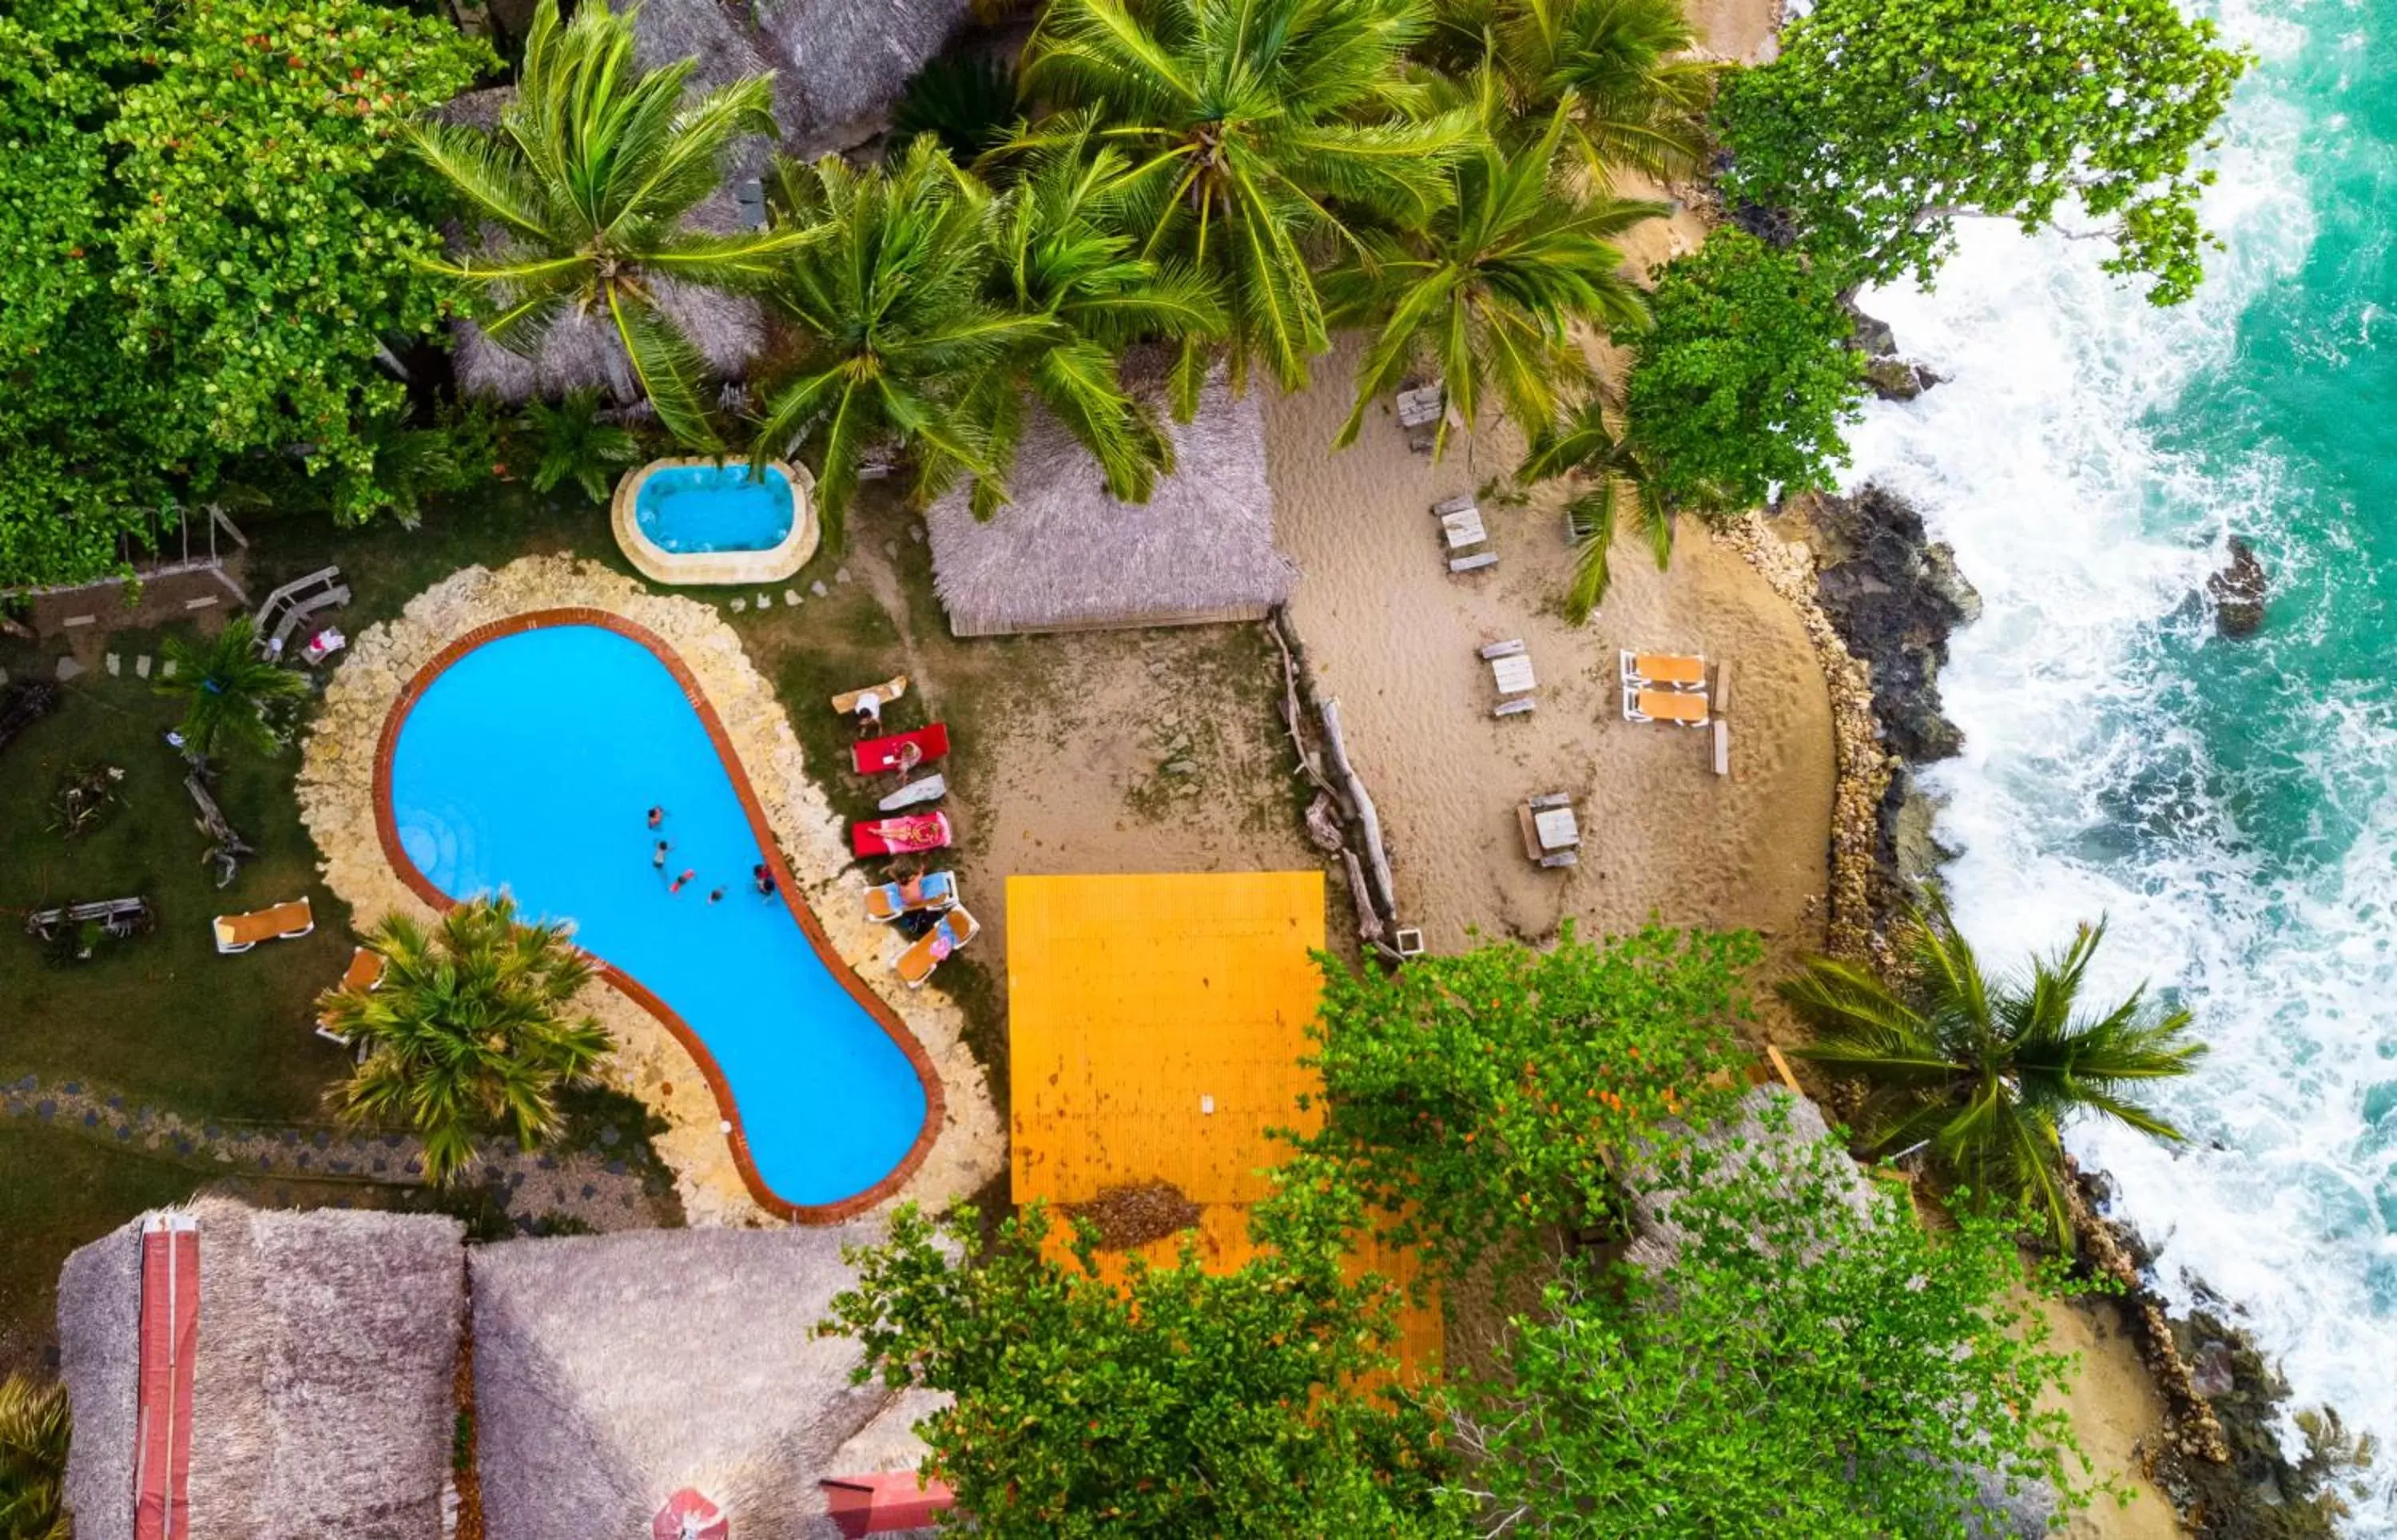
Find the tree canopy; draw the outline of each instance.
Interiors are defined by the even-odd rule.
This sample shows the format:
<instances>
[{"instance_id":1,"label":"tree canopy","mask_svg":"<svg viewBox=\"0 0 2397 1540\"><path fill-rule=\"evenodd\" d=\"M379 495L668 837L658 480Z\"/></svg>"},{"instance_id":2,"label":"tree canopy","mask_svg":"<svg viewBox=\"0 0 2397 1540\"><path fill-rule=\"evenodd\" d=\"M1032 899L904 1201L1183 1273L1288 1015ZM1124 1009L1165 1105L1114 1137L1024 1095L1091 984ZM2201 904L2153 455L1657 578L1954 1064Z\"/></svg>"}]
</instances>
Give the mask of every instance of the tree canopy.
<instances>
[{"instance_id":1,"label":"tree canopy","mask_svg":"<svg viewBox=\"0 0 2397 1540\"><path fill-rule=\"evenodd\" d=\"M211 0L132 13L92 0L26 0L0 20L0 241L10 278L0 289L0 582L73 581L110 571L120 534L142 531L161 506L296 458L321 504L355 520L384 505L364 425L397 412L402 387L377 361L386 347L429 333L442 313L436 293L409 266L435 239L423 213L431 184L393 150L403 124L420 109L445 100L493 62L487 47L438 19L368 0Z\"/></svg>"},{"instance_id":2,"label":"tree canopy","mask_svg":"<svg viewBox=\"0 0 2397 1540\"><path fill-rule=\"evenodd\" d=\"M1848 285L1910 276L1927 283L1953 245L1955 219L1969 213L2013 219L2029 231L2055 221L2075 203L2116 241L2108 270L2149 278L2149 298L2162 304L2187 299L2201 277L2204 246L2195 206L2211 175L2194 163L2244 66L2242 57L2220 46L2212 22L2187 20L2170 0L1821 0L1784 28L1774 62L1731 75L1721 95L1721 133L1734 158L1724 181L1732 198L1792 217L1800 244Z\"/></svg>"}]
</instances>

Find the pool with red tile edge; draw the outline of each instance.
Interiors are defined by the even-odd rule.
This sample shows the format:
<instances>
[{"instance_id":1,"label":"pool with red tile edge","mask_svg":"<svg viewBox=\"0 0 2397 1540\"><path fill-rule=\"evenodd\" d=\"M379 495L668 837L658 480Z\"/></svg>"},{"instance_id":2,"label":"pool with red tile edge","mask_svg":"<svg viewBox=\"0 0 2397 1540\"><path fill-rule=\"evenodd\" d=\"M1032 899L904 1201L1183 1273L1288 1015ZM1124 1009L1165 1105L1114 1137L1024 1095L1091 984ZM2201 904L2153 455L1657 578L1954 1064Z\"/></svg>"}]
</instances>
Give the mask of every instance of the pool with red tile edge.
<instances>
[{"instance_id":1,"label":"pool with red tile edge","mask_svg":"<svg viewBox=\"0 0 2397 1540\"><path fill-rule=\"evenodd\" d=\"M796 1205L777 1196L764 1182L750 1156L736 1103L706 1043L666 1003L633 976L595 955L590 959L602 978L655 1017L690 1054L709 1084L722 1121L732 1125L727 1140L745 1187L762 1209L797 1223L831 1224L852 1216L890 1197L920 1165L944 1120L944 1095L940 1076L911 1029L838 956L803 899L747 774L703 686L668 644L643 626L613 612L589 607L564 607L522 613L474 628L444 646L408 680L387 711L377 748L372 781L376 832L387 862L408 888L440 913L455 903L428 880L407 855L399 839L392 795L392 768L400 732L409 710L436 679L458 659L493 640L547 627L593 626L609 630L645 647L670 671L696 712L721 760L786 906L827 971L891 1038L915 1070L925 1095L925 1116L916 1139L892 1172L864 1191L828 1205Z\"/></svg>"}]
</instances>

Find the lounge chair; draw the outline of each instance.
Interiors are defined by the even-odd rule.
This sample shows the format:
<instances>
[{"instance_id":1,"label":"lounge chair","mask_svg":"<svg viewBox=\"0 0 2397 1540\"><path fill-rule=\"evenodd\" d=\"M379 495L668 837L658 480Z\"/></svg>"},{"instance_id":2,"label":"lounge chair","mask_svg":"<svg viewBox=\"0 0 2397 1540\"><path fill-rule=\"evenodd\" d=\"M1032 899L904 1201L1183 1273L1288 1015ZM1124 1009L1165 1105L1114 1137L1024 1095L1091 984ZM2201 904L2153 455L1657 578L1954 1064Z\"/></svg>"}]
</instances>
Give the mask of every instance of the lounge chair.
<instances>
[{"instance_id":1,"label":"lounge chair","mask_svg":"<svg viewBox=\"0 0 2397 1540\"><path fill-rule=\"evenodd\" d=\"M889 883L867 890L865 896L866 918L877 923L890 923L908 912L943 910L955 907L958 897L955 875L944 870L903 882Z\"/></svg>"},{"instance_id":2,"label":"lounge chair","mask_svg":"<svg viewBox=\"0 0 2397 1540\"><path fill-rule=\"evenodd\" d=\"M304 898L242 914L215 917L213 922L216 948L221 955L246 952L263 940L296 938L313 933L313 915L309 899Z\"/></svg>"},{"instance_id":3,"label":"lounge chair","mask_svg":"<svg viewBox=\"0 0 2397 1540\"><path fill-rule=\"evenodd\" d=\"M1548 793L1531 798L1518 806L1519 825L1527 859L1544 868L1556 869L1576 865L1580 835L1569 793Z\"/></svg>"},{"instance_id":4,"label":"lounge chair","mask_svg":"<svg viewBox=\"0 0 2397 1540\"><path fill-rule=\"evenodd\" d=\"M904 696L908 685L907 676L902 674L880 684L834 696L830 701L835 713L844 716L854 716L861 698L869 694L876 696L881 704L886 706Z\"/></svg>"},{"instance_id":5,"label":"lounge chair","mask_svg":"<svg viewBox=\"0 0 2397 1540\"><path fill-rule=\"evenodd\" d=\"M945 724L936 723L913 732L863 740L852 747L853 765L857 774L868 776L896 771L904 773L923 763L941 759L949 752L949 741Z\"/></svg>"},{"instance_id":6,"label":"lounge chair","mask_svg":"<svg viewBox=\"0 0 2397 1540\"><path fill-rule=\"evenodd\" d=\"M891 812L938 800L946 793L945 778L937 772L904 784L877 801L877 806L881 811Z\"/></svg>"},{"instance_id":7,"label":"lounge chair","mask_svg":"<svg viewBox=\"0 0 2397 1540\"><path fill-rule=\"evenodd\" d=\"M1703 692L1707 678L1705 659L1700 656L1633 652L1626 648L1618 653L1625 688L1663 688Z\"/></svg>"},{"instance_id":8,"label":"lounge chair","mask_svg":"<svg viewBox=\"0 0 2397 1540\"><path fill-rule=\"evenodd\" d=\"M942 916L930 932L902 951L892 962L903 982L910 989L919 988L927 981L940 962L971 941L978 934L979 925L970 912L957 906Z\"/></svg>"},{"instance_id":9,"label":"lounge chair","mask_svg":"<svg viewBox=\"0 0 2397 1540\"><path fill-rule=\"evenodd\" d=\"M1452 575L1460 575L1491 567L1497 564L1498 556L1494 551L1483 551L1469 556L1452 558L1447 564Z\"/></svg>"},{"instance_id":10,"label":"lounge chair","mask_svg":"<svg viewBox=\"0 0 2397 1540\"><path fill-rule=\"evenodd\" d=\"M1700 729L1707 727L1710 721L1707 699L1703 694L1666 689L1643 688L1627 684L1623 690L1622 710L1626 721L1640 723L1664 722Z\"/></svg>"},{"instance_id":11,"label":"lounge chair","mask_svg":"<svg viewBox=\"0 0 2397 1540\"><path fill-rule=\"evenodd\" d=\"M1485 543L1489 533L1477 507L1468 506L1463 509L1441 515L1440 521L1447 549L1453 551Z\"/></svg>"},{"instance_id":12,"label":"lounge chair","mask_svg":"<svg viewBox=\"0 0 2397 1540\"><path fill-rule=\"evenodd\" d=\"M862 822L852 826L852 847L860 856L916 853L946 847L951 843L952 831L945 813L937 812Z\"/></svg>"},{"instance_id":13,"label":"lounge chair","mask_svg":"<svg viewBox=\"0 0 2397 1540\"><path fill-rule=\"evenodd\" d=\"M367 948L356 948L336 988L341 992L370 992L380 987L388 964L384 955ZM332 1029L324 1016L319 1015L315 1020L315 1034L345 1048L352 1046L350 1038Z\"/></svg>"}]
</instances>

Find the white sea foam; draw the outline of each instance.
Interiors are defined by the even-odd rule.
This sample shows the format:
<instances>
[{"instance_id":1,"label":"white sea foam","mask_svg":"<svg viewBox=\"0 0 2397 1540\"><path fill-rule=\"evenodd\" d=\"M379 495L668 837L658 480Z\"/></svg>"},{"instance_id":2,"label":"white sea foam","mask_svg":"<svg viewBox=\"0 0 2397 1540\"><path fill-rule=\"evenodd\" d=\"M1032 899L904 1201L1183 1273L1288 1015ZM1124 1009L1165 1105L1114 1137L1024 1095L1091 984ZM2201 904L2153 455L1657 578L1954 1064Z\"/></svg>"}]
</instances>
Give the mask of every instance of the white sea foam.
<instances>
[{"instance_id":1,"label":"white sea foam","mask_svg":"<svg viewBox=\"0 0 2397 1540\"><path fill-rule=\"evenodd\" d=\"M2260 450L2229 473L2179 461L2155 441L2149 414L2232 356L2239 315L2260 292L2298 271L2314 231L2297 157L2307 125L2300 105L2273 98L2268 79L2242 93L2205 217L2229 243L2194 302L2164 312L2099 269L2104 246L1975 222L1931 296L1905 287L1866 296L1864 305L1948 382L1907 405L1877 405L1855 433L1851 486L1874 478L1914 499L1984 597L1984 617L1956 637L1942 689L1967 749L1927 778L1946 803L1938 832L1959 855L1947 870L1962 923L1992 961L2059 944L2078 920L2109 914L2112 929L2092 986L2101 997L2149 977L2193 1008L2215 1052L2200 1075L2162 1097L2192 1139L2177 1150L2133 1135L2083 1126L2070 1142L2117 1178L2122 1210L2159 1249L2158 1285L2184 1309L2200 1283L2224 1297L2283 1366L2299 1404L2325 1403L2397 1448L2397 1120L2396 1102L2397 899L2397 729L2388 711L2324 702L2312 710L2297 771L2358 836L2318 871L2278 877L2241 835L2247 789L2218 767L2155 660L2189 650L2204 620L2190 605L2227 528L2256 529L2289 473ZM2213 7L2228 33L2270 60L2296 54L2311 21L2335 37L2351 26L2347 0L2295 0L2280 8ZM2348 1528L2357 1536L2397 1537L2397 1491L2386 1462ZM2347 346L2365 347L2368 313L2350 318Z\"/></svg>"}]
</instances>

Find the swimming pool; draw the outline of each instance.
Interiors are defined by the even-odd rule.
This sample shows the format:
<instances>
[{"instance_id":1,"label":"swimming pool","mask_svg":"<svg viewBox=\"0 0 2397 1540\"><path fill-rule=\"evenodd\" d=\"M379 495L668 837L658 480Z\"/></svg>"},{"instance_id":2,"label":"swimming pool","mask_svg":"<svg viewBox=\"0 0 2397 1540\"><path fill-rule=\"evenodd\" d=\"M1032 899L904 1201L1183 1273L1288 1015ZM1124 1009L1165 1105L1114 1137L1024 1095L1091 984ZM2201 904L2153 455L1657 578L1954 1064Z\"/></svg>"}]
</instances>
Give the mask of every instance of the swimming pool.
<instances>
[{"instance_id":1,"label":"swimming pool","mask_svg":"<svg viewBox=\"0 0 2397 1540\"><path fill-rule=\"evenodd\" d=\"M656 545L669 552L757 551L773 548L790 534L796 515L789 482L782 471L770 466L759 478L744 461L723 464L686 464L659 467L642 481L635 497L637 525Z\"/></svg>"},{"instance_id":2,"label":"swimming pool","mask_svg":"<svg viewBox=\"0 0 2397 1540\"><path fill-rule=\"evenodd\" d=\"M913 1165L931 1130L931 1078L904 1026L833 956L798 899L720 733L693 706L699 691L659 643L593 613L519 617L508 631L454 648L422 674L386 732L379 807L402 872L451 899L508 887L526 912L574 923L575 939L682 1038L710 1074L745 1176L761 1201L803 1218L833 1217L885 1192ZM765 861L786 896L760 896L751 872ZM659 837L672 845L663 870L652 863ZM651 805L667 810L660 831L646 826ZM686 870L696 873L678 894L669 883Z\"/></svg>"}]
</instances>

